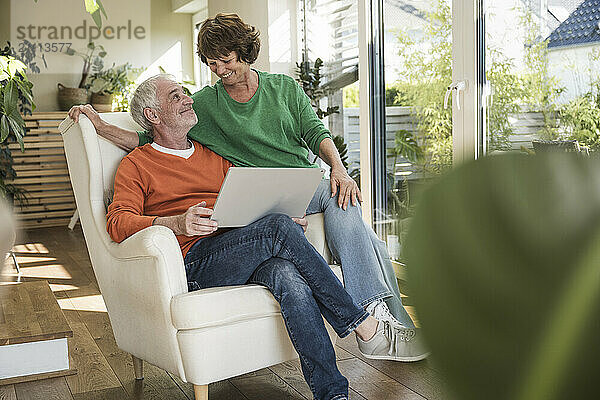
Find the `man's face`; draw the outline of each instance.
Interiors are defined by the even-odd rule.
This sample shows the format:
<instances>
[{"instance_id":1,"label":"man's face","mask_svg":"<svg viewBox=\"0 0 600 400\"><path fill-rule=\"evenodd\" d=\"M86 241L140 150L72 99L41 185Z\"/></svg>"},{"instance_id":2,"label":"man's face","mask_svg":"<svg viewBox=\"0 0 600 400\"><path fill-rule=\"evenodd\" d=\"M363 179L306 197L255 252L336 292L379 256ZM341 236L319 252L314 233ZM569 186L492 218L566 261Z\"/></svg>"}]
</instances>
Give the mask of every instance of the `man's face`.
<instances>
[{"instance_id":1,"label":"man's face","mask_svg":"<svg viewBox=\"0 0 600 400\"><path fill-rule=\"evenodd\" d=\"M192 107L193 101L190 97L185 94L182 88L178 83L165 79L161 79L157 81L157 96L160 105L160 109L156 111L159 118L162 124L171 129L176 128L181 128L187 131L197 123L197 117Z\"/></svg>"}]
</instances>

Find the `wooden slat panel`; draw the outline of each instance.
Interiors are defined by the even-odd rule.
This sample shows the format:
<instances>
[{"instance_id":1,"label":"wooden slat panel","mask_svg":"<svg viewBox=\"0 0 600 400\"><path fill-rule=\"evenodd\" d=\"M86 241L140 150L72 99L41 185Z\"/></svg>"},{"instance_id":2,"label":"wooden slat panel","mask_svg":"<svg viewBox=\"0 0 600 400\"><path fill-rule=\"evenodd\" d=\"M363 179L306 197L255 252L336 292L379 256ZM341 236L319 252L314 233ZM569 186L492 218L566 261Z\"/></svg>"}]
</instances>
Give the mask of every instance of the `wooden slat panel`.
<instances>
[{"instance_id":1,"label":"wooden slat panel","mask_svg":"<svg viewBox=\"0 0 600 400\"><path fill-rule=\"evenodd\" d=\"M59 183L47 184L29 185L21 186L25 189L30 192L33 191L47 191L56 190L67 189L71 189L71 185L69 181L68 183Z\"/></svg>"},{"instance_id":2,"label":"wooden slat panel","mask_svg":"<svg viewBox=\"0 0 600 400\"><path fill-rule=\"evenodd\" d=\"M55 197L59 198L62 196L65 198L73 198L73 194L71 190L54 190L50 191L30 191L26 194L29 201L37 201L38 199L51 198Z\"/></svg>"},{"instance_id":3,"label":"wooden slat panel","mask_svg":"<svg viewBox=\"0 0 600 400\"><path fill-rule=\"evenodd\" d=\"M42 141L40 142L30 142L24 143L24 147L26 151L30 149L57 148L64 148L63 141ZM8 146L10 150L20 150L20 146L17 142L13 144L9 144Z\"/></svg>"},{"instance_id":4,"label":"wooden slat panel","mask_svg":"<svg viewBox=\"0 0 600 400\"><path fill-rule=\"evenodd\" d=\"M70 218L50 218L46 219L32 220L19 221L18 223L21 228L26 229L31 229L52 227L61 226L66 226L70 223Z\"/></svg>"},{"instance_id":5,"label":"wooden slat panel","mask_svg":"<svg viewBox=\"0 0 600 400\"><path fill-rule=\"evenodd\" d=\"M12 165L16 172L21 171L44 170L63 169L67 168L66 162L44 162L42 163L23 164L17 165ZM18 175L22 176L21 174Z\"/></svg>"},{"instance_id":6,"label":"wooden slat panel","mask_svg":"<svg viewBox=\"0 0 600 400\"><path fill-rule=\"evenodd\" d=\"M35 156L52 155L64 155L64 147L55 147L57 148L43 149L33 149L27 150L24 154L17 150L12 152L12 157L15 158L19 157L20 158L26 158Z\"/></svg>"},{"instance_id":7,"label":"wooden slat panel","mask_svg":"<svg viewBox=\"0 0 600 400\"><path fill-rule=\"evenodd\" d=\"M64 119L68 115L68 111L59 111L55 112L35 112L30 115L24 116L24 120L30 120L51 119Z\"/></svg>"},{"instance_id":8,"label":"wooden slat panel","mask_svg":"<svg viewBox=\"0 0 600 400\"><path fill-rule=\"evenodd\" d=\"M42 135L45 135L54 137L59 138L62 140L62 137L59 130L51 128L37 129L33 128L35 129L29 129L26 134L35 137Z\"/></svg>"},{"instance_id":9,"label":"wooden slat panel","mask_svg":"<svg viewBox=\"0 0 600 400\"><path fill-rule=\"evenodd\" d=\"M29 211L31 206L47 204L54 204L63 203L61 204L70 203L74 203L74 195L69 195L60 197L56 197L51 191L48 196L34 197L28 195L27 200L27 206L22 208L23 210L27 209ZM17 207L17 209L22 209L18 207Z\"/></svg>"},{"instance_id":10,"label":"wooden slat panel","mask_svg":"<svg viewBox=\"0 0 600 400\"><path fill-rule=\"evenodd\" d=\"M30 213L46 211L68 210L72 213L76 206L75 201L69 201L71 202L53 204L29 205L25 207L21 208L17 208L17 211L22 215L29 215ZM44 213L48 215L50 213Z\"/></svg>"},{"instance_id":11,"label":"wooden slat panel","mask_svg":"<svg viewBox=\"0 0 600 400\"><path fill-rule=\"evenodd\" d=\"M49 176L64 175L68 175L68 169L64 168L62 169L42 169L32 170L34 169L26 170L22 170L17 172L17 177L20 178L30 177L37 176Z\"/></svg>"},{"instance_id":12,"label":"wooden slat panel","mask_svg":"<svg viewBox=\"0 0 600 400\"><path fill-rule=\"evenodd\" d=\"M58 161L62 161L66 162L66 158L63 150L63 154L32 157L17 157L22 153L14 153L12 154L14 165L22 164L35 163L53 162Z\"/></svg>"},{"instance_id":13,"label":"wooden slat panel","mask_svg":"<svg viewBox=\"0 0 600 400\"><path fill-rule=\"evenodd\" d=\"M12 183L21 185L28 184L48 183L65 182L70 182L69 176L60 176L56 177L45 177L23 178L17 178L11 181L7 181L8 183Z\"/></svg>"},{"instance_id":14,"label":"wooden slat panel","mask_svg":"<svg viewBox=\"0 0 600 400\"><path fill-rule=\"evenodd\" d=\"M73 215L74 210L70 210L66 211L56 211L42 212L23 214L16 214L17 219L21 220L44 219L49 219L55 217L69 217Z\"/></svg>"}]
</instances>

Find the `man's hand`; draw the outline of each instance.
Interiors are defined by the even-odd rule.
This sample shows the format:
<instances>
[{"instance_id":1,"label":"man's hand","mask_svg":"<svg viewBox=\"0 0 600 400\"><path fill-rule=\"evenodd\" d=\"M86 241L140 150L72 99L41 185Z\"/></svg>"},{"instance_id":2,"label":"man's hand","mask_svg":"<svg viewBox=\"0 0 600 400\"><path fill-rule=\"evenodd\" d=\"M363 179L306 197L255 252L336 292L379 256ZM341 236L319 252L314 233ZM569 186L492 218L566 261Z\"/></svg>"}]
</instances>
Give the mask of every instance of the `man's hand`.
<instances>
[{"instance_id":1,"label":"man's hand","mask_svg":"<svg viewBox=\"0 0 600 400\"><path fill-rule=\"evenodd\" d=\"M79 117L82 113L86 115L90 120L96 128L104 123L100 117L98 113L89 103L85 105L77 105L72 107L68 112L68 116L76 122L79 122Z\"/></svg>"},{"instance_id":2,"label":"man's hand","mask_svg":"<svg viewBox=\"0 0 600 400\"><path fill-rule=\"evenodd\" d=\"M69 110L68 115L74 122L79 122L79 118L82 113L85 114L94 126L98 135L110 141L123 150L130 151L137 147L139 143L138 134L134 131L130 131L108 123L103 120L95 109L91 105L88 104L84 105L78 105L74 106Z\"/></svg>"},{"instance_id":3,"label":"man's hand","mask_svg":"<svg viewBox=\"0 0 600 400\"><path fill-rule=\"evenodd\" d=\"M176 235L195 236L204 236L212 233L216 231L218 227L217 222L209 219L209 218L213 213L213 209L205 208L206 202L204 201L191 207L183 214L171 217L159 217L155 219L154 224L168 226Z\"/></svg>"},{"instance_id":4,"label":"man's hand","mask_svg":"<svg viewBox=\"0 0 600 400\"><path fill-rule=\"evenodd\" d=\"M352 205L357 206L362 202L362 197L357 184L348 174L344 168L332 168L330 173L331 197L334 197L338 191L338 187L339 185L338 206L344 210L346 210L349 201L352 200Z\"/></svg>"},{"instance_id":5,"label":"man's hand","mask_svg":"<svg viewBox=\"0 0 600 400\"><path fill-rule=\"evenodd\" d=\"M308 221L304 216L300 218L296 217L291 217L293 221L299 225L300 225L305 233L308 227Z\"/></svg>"}]
</instances>

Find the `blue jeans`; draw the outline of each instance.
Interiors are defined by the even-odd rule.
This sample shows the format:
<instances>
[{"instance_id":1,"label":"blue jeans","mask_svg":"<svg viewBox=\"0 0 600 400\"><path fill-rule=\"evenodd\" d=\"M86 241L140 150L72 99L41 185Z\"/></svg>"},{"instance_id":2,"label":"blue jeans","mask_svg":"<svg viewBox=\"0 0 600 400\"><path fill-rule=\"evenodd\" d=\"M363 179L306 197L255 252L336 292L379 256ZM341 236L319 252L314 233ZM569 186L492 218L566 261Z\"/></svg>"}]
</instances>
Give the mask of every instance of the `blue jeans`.
<instances>
[{"instance_id":1,"label":"blue jeans","mask_svg":"<svg viewBox=\"0 0 600 400\"><path fill-rule=\"evenodd\" d=\"M245 227L230 230L214 237L204 238L195 243L186 255L185 264L188 281L195 281L202 288L254 283L267 287L279 303L289 336L299 356L304 376L315 398L325 400L346 398L348 394L348 381L337 369L334 350L323 321L323 316L341 338L346 336L368 317L367 313L355 303L322 257L306 239L300 226L283 214L271 214Z\"/></svg>"},{"instance_id":2,"label":"blue jeans","mask_svg":"<svg viewBox=\"0 0 600 400\"><path fill-rule=\"evenodd\" d=\"M381 241L374 232L362 219L360 207L355 207L349 202L346 212L338 206L338 196L331 197L330 180L323 180L316 191L307 209L306 214L324 213L324 223L327 243L334 258L341 266L343 274L345 287L356 303L364 307L375 300L384 299L391 312L401 324L414 329L415 325L403 306L394 270L388 254L385 242Z\"/></svg>"}]
</instances>

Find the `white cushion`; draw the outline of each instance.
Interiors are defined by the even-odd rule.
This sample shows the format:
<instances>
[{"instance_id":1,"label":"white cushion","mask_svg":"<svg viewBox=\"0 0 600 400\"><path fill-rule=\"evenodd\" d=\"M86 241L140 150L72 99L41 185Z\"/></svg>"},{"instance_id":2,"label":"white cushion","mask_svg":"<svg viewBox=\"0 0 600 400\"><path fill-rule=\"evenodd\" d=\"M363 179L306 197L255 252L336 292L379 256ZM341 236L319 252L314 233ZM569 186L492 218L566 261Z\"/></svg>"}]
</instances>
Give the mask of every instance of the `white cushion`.
<instances>
[{"instance_id":1,"label":"white cushion","mask_svg":"<svg viewBox=\"0 0 600 400\"><path fill-rule=\"evenodd\" d=\"M279 305L269 291L265 287L257 285L239 285L204 289L174 296L171 302L172 323L177 330L186 330L226 325L246 320L271 316L281 314ZM337 277L341 280L341 270L339 266L331 266Z\"/></svg>"}]
</instances>

